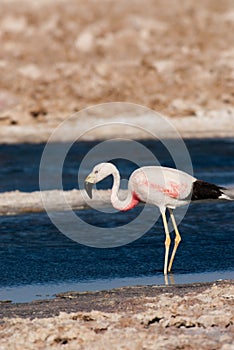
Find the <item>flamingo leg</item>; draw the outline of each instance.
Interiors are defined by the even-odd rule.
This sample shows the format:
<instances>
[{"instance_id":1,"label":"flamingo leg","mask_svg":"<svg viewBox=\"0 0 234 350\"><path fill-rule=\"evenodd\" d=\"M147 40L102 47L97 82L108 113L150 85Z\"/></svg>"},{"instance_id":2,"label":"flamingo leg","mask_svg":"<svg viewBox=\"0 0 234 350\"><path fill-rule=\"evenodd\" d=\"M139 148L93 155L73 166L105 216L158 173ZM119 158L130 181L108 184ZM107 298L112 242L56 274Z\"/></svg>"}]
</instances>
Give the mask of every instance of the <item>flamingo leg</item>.
<instances>
[{"instance_id":1,"label":"flamingo leg","mask_svg":"<svg viewBox=\"0 0 234 350\"><path fill-rule=\"evenodd\" d=\"M169 273L171 270L172 266L177 249L179 244L181 240L181 237L179 232L178 229L174 215L172 209L169 208L169 211L172 222L174 229L175 233L176 237L175 235L174 247L172 252L168 269Z\"/></svg>"},{"instance_id":2,"label":"flamingo leg","mask_svg":"<svg viewBox=\"0 0 234 350\"><path fill-rule=\"evenodd\" d=\"M165 251L164 268L164 275L167 275L168 259L169 251L171 240L169 232L169 230L168 226L165 212L162 212L162 216L164 227L165 232L166 236L165 243Z\"/></svg>"}]
</instances>

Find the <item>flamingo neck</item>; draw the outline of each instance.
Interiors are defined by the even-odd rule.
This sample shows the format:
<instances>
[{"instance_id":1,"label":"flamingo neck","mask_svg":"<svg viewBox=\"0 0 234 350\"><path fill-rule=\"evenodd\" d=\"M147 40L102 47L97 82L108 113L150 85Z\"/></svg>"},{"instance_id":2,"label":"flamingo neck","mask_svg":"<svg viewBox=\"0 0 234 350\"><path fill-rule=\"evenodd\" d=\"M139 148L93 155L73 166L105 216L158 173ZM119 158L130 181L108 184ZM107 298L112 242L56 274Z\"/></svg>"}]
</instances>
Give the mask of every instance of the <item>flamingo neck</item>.
<instances>
[{"instance_id":1,"label":"flamingo neck","mask_svg":"<svg viewBox=\"0 0 234 350\"><path fill-rule=\"evenodd\" d=\"M136 206L139 202L139 200L134 192L133 193L129 187L128 186L128 190L127 197L123 200L121 200L118 196L120 185L120 176L118 171L116 168L116 171L112 173L113 177L113 184L111 196L111 202L114 208L121 211L126 211L131 209Z\"/></svg>"}]
</instances>

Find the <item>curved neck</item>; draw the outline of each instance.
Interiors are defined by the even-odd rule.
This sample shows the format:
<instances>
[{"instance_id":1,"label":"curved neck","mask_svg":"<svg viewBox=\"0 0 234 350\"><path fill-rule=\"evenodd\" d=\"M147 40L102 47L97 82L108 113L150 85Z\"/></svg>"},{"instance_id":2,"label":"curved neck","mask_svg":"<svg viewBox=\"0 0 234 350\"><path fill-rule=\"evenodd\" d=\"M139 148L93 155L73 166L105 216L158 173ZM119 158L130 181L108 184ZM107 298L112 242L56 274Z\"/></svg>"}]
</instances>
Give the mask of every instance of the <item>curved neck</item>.
<instances>
[{"instance_id":1,"label":"curved neck","mask_svg":"<svg viewBox=\"0 0 234 350\"><path fill-rule=\"evenodd\" d=\"M113 176L113 183L111 197L111 202L114 208L119 210L124 211L128 210L136 206L139 202L139 201L135 195L134 197L134 192L133 194L128 186L128 191L127 196L124 200L120 200L118 196L119 189L120 185L120 175L117 169L114 170L112 174Z\"/></svg>"}]
</instances>

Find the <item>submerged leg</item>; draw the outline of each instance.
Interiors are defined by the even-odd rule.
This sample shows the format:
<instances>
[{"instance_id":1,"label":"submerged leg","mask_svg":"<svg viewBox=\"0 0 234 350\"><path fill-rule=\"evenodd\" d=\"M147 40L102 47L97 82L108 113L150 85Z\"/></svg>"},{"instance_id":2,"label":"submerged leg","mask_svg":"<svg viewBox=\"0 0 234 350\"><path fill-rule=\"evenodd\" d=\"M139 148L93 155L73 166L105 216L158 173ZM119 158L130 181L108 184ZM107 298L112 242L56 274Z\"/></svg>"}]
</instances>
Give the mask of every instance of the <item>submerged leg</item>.
<instances>
[{"instance_id":1,"label":"submerged leg","mask_svg":"<svg viewBox=\"0 0 234 350\"><path fill-rule=\"evenodd\" d=\"M174 215L172 209L169 208L169 211L172 222L174 229L176 237L175 235L175 237L174 246L171 257L168 269L169 273L171 270L172 266L177 249L179 244L181 240L181 237L179 232L177 226Z\"/></svg>"},{"instance_id":2,"label":"submerged leg","mask_svg":"<svg viewBox=\"0 0 234 350\"><path fill-rule=\"evenodd\" d=\"M165 243L165 251L164 268L164 275L167 275L168 260L169 250L171 239L170 240L169 230L166 217L165 212L162 212L162 216L164 227L165 232L166 236Z\"/></svg>"}]
</instances>

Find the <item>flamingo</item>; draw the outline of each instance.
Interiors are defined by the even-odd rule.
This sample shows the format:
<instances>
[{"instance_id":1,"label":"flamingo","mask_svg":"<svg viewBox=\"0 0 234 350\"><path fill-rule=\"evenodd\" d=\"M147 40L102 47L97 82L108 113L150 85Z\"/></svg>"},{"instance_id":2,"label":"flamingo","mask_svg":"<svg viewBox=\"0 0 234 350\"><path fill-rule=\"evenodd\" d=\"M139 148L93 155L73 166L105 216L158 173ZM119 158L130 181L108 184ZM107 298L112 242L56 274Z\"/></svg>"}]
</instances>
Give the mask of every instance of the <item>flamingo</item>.
<instances>
[{"instance_id":1,"label":"flamingo","mask_svg":"<svg viewBox=\"0 0 234 350\"><path fill-rule=\"evenodd\" d=\"M111 202L114 208L121 211L126 211L131 209L141 202L155 205L159 208L162 218L166 237L165 242L164 275L171 271L176 252L180 242L181 238L173 212L176 208L187 204L191 201L214 199L219 199L234 200L233 194L229 195L229 190L225 188L198 179L180 170L166 167L156 166L147 166L139 168L132 173L129 179L127 197L123 200L119 199L118 194L120 183L120 175L118 170L114 164L110 163L100 163L95 166L92 171L85 179L85 189L89 197L92 198L92 191L93 185L101 181L109 175L113 175L113 184L111 194ZM168 209L175 233L174 245L169 263L168 262L169 250L171 242L168 225L166 217L166 211Z\"/></svg>"}]
</instances>

